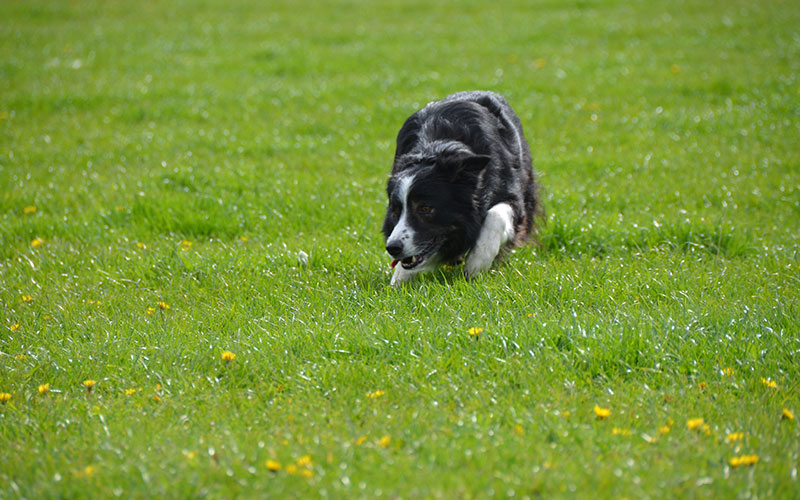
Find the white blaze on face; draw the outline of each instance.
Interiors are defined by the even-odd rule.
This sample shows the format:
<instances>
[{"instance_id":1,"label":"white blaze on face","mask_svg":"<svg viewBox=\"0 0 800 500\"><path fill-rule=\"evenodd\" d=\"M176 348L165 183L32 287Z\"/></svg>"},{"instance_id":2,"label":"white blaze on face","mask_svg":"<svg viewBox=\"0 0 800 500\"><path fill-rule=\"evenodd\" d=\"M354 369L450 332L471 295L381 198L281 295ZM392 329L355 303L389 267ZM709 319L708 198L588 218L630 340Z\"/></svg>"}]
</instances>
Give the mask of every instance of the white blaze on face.
<instances>
[{"instance_id":1,"label":"white blaze on face","mask_svg":"<svg viewBox=\"0 0 800 500\"><path fill-rule=\"evenodd\" d=\"M400 178L396 189L398 198L402 204L402 211L397 224L387 240L388 243L398 243L402 244L403 249L402 256L411 256L416 255L417 250L413 243L414 239L414 231L409 224L408 195L414 176L405 176Z\"/></svg>"}]
</instances>

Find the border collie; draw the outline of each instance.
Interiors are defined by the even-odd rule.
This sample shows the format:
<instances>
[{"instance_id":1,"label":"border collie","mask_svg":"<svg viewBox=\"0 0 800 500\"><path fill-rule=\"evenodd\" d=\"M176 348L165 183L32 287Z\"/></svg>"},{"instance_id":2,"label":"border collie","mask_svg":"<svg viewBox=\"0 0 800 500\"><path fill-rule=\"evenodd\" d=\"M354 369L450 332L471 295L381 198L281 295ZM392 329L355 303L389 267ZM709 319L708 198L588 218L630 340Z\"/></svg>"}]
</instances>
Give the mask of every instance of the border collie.
<instances>
[{"instance_id":1,"label":"border collie","mask_svg":"<svg viewBox=\"0 0 800 500\"><path fill-rule=\"evenodd\" d=\"M388 206L383 228L387 251L393 260L391 285L399 285L420 272L430 270L440 264L456 264L466 256L465 273L468 278L488 269L501 251L526 243L535 229L535 220L542 212L529 146L524 137L520 120L503 97L492 92L473 91L457 93L429 104L409 117L399 131L393 167L387 184Z\"/></svg>"}]
</instances>

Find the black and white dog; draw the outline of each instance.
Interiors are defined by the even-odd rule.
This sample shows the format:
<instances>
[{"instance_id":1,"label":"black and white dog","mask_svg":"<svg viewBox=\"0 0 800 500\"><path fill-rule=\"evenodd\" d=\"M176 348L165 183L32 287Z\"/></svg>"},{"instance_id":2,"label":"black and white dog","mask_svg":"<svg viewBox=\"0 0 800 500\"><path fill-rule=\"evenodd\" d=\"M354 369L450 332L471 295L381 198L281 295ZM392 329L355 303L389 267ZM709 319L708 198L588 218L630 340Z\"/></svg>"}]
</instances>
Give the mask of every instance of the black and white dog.
<instances>
[{"instance_id":1,"label":"black and white dog","mask_svg":"<svg viewBox=\"0 0 800 500\"><path fill-rule=\"evenodd\" d=\"M542 212L529 146L524 137L520 120L503 97L491 92L472 91L457 93L429 104L409 117L398 134L394 163L387 187L389 202L383 229L386 240L386 250L393 259L392 286L407 281L419 272L430 270L439 264L456 263L466 255L465 272L468 278L487 269L501 251L527 242L535 226L535 220Z\"/></svg>"}]
</instances>

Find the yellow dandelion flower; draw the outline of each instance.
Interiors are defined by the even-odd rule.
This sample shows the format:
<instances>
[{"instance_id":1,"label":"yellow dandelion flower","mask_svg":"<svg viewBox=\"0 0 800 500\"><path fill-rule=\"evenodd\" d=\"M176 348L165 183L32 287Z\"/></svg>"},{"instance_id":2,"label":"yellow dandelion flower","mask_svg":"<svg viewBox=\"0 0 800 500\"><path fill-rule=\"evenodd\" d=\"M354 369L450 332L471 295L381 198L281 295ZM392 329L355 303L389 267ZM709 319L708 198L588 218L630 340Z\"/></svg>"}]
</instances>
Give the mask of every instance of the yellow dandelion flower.
<instances>
[{"instance_id":1,"label":"yellow dandelion flower","mask_svg":"<svg viewBox=\"0 0 800 500\"><path fill-rule=\"evenodd\" d=\"M313 471L310 469L301 469L299 474L306 478L310 478L313 477Z\"/></svg>"},{"instance_id":2,"label":"yellow dandelion flower","mask_svg":"<svg viewBox=\"0 0 800 500\"><path fill-rule=\"evenodd\" d=\"M83 380L83 384L90 393L96 385L96 381L91 379Z\"/></svg>"},{"instance_id":3,"label":"yellow dandelion flower","mask_svg":"<svg viewBox=\"0 0 800 500\"><path fill-rule=\"evenodd\" d=\"M192 460L196 458L197 456L197 452L193 451L183 450L182 453L188 460Z\"/></svg>"},{"instance_id":4,"label":"yellow dandelion flower","mask_svg":"<svg viewBox=\"0 0 800 500\"><path fill-rule=\"evenodd\" d=\"M23 208L23 214L27 215L31 214L36 213L37 209L37 207L33 205L30 205Z\"/></svg>"},{"instance_id":5,"label":"yellow dandelion flower","mask_svg":"<svg viewBox=\"0 0 800 500\"><path fill-rule=\"evenodd\" d=\"M92 477L97 471L97 467L93 465L87 465L83 470L82 472L85 477Z\"/></svg>"},{"instance_id":6,"label":"yellow dandelion flower","mask_svg":"<svg viewBox=\"0 0 800 500\"><path fill-rule=\"evenodd\" d=\"M20 324L19 323L15 323L10 326L10 331L14 332L20 328Z\"/></svg>"},{"instance_id":7,"label":"yellow dandelion flower","mask_svg":"<svg viewBox=\"0 0 800 500\"><path fill-rule=\"evenodd\" d=\"M33 301L34 300L32 296L28 295L22 295L21 300L25 303L29 303Z\"/></svg>"},{"instance_id":8,"label":"yellow dandelion flower","mask_svg":"<svg viewBox=\"0 0 800 500\"><path fill-rule=\"evenodd\" d=\"M130 396L136 393L137 391L137 389L133 388L128 388L130 389L125 389L124 393L126 394L124 395Z\"/></svg>"},{"instance_id":9,"label":"yellow dandelion flower","mask_svg":"<svg viewBox=\"0 0 800 500\"><path fill-rule=\"evenodd\" d=\"M361 436L356 440L355 444L358 446L361 446L367 439L367 437L365 436Z\"/></svg>"},{"instance_id":10,"label":"yellow dandelion flower","mask_svg":"<svg viewBox=\"0 0 800 500\"><path fill-rule=\"evenodd\" d=\"M704 423L704 419L702 418L694 418L687 420L686 426L687 424L688 429L692 430L696 430L701 428L702 427Z\"/></svg>"},{"instance_id":11,"label":"yellow dandelion flower","mask_svg":"<svg viewBox=\"0 0 800 500\"><path fill-rule=\"evenodd\" d=\"M391 437L388 435L384 435L384 436L380 438L378 444L383 447L388 447L391 442Z\"/></svg>"},{"instance_id":12,"label":"yellow dandelion flower","mask_svg":"<svg viewBox=\"0 0 800 500\"><path fill-rule=\"evenodd\" d=\"M182 250L188 250L194 243L188 240L183 240L180 242L180 246Z\"/></svg>"},{"instance_id":13,"label":"yellow dandelion flower","mask_svg":"<svg viewBox=\"0 0 800 500\"><path fill-rule=\"evenodd\" d=\"M745 435L741 432L733 432L735 433L730 433L726 435L726 441L730 443L741 441Z\"/></svg>"},{"instance_id":14,"label":"yellow dandelion flower","mask_svg":"<svg viewBox=\"0 0 800 500\"><path fill-rule=\"evenodd\" d=\"M372 399L376 399L381 397L385 395L385 391L379 390L372 392L368 392L366 395L367 398Z\"/></svg>"},{"instance_id":15,"label":"yellow dandelion flower","mask_svg":"<svg viewBox=\"0 0 800 500\"><path fill-rule=\"evenodd\" d=\"M631 434L631 430L627 429L614 427L612 430L612 435L621 435L626 436Z\"/></svg>"},{"instance_id":16,"label":"yellow dandelion flower","mask_svg":"<svg viewBox=\"0 0 800 500\"><path fill-rule=\"evenodd\" d=\"M298 467L310 467L312 464L312 460L310 456L308 455L304 455L298 459L296 463Z\"/></svg>"},{"instance_id":17,"label":"yellow dandelion flower","mask_svg":"<svg viewBox=\"0 0 800 500\"><path fill-rule=\"evenodd\" d=\"M478 337L484 330L483 328L479 328L473 327L468 330L469 335L473 337Z\"/></svg>"},{"instance_id":18,"label":"yellow dandelion flower","mask_svg":"<svg viewBox=\"0 0 800 500\"><path fill-rule=\"evenodd\" d=\"M248 237L246 236L242 236L241 235L240 240L245 243L248 241Z\"/></svg>"},{"instance_id":19,"label":"yellow dandelion flower","mask_svg":"<svg viewBox=\"0 0 800 500\"><path fill-rule=\"evenodd\" d=\"M792 411L788 409L784 408L782 411L781 417L784 421L785 420L793 421L795 417Z\"/></svg>"},{"instance_id":20,"label":"yellow dandelion flower","mask_svg":"<svg viewBox=\"0 0 800 500\"><path fill-rule=\"evenodd\" d=\"M6 404L4 403L6 403L11 399L12 395L11 393L0 392L0 403Z\"/></svg>"},{"instance_id":21,"label":"yellow dandelion flower","mask_svg":"<svg viewBox=\"0 0 800 500\"><path fill-rule=\"evenodd\" d=\"M291 475L297 474L298 470L298 468L297 466L293 464L290 464L286 466L286 472Z\"/></svg>"},{"instance_id":22,"label":"yellow dandelion flower","mask_svg":"<svg viewBox=\"0 0 800 500\"><path fill-rule=\"evenodd\" d=\"M236 358L236 354L230 351L227 351L227 350L222 353L221 357L223 362L228 363L232 362Z\"/></svg>"},{"instance_id":23,"label":"yellow dandelion flower","mask_svg":"<svg viewBox=\"0 0 800 500\"><path fill-rule=\"evenodd\" d=\"M594 413L595 414L597 419L604 419L608 418L611 414L611 413L610 409L599 407L601 406L595 405L593 409Z\"/></svg>"},{"instance_id":24,"label":"yellow dandelion flower","mask_svg":"<svg viewBox=\"0 0 800 500\"><path fill-rule=\"evenodd\" d=\"M523 427L519 424L515 424L514 429L515 432L519 435L524 435L525 432Z\"/></svg>"},{"instance_id":25,"label":"yellow dandelion flower","mask_svg":"<svg viewBox=\"0 0 800 500\"><path fill-rule=\"evenodd\" d=\"M708 436L710 436L712 432L710 427L708 424L704 424L701 429L704 434Z\"/></svg>"},{"instance_id":26,"label":"yellow dandelion flower","mask_svg":"<svg viewBox=\"0 0 800 500\"><path fill-rule=\"evenodd\" d=\"M671 427L667 425L663 426L660 426L658 430L661 435L665 435L669 433L671 429Z\"/></svg>"},{"instance_id":27,"label":"yellow dandelion flower","mask_svg":"<svg viewBox=\"0 0 800 500\"><path fill-rule=\"evenodd\" d=\"M18 354L15 358L20 361L27 359L27 356L24 354Z\"/></svg>"},{"instance_id":28,"label":"yellow dandelion flower","mask_svg":"<svg viewBox=\"0 0 800 500\"><path fill-rule=\"evenodd\" d=\"M31 241L31 245L33 248L37 248L43 244L44 242L42 239L37 237Z\"/></svg>"},{"instance_id":29,"label":"yellow dandelion flower","mask_svg":"<svg viewBox=\"0 0 800 500\"><path fill-rule=\"evenodd\" d=\"M157 304L160 309L163 310L169 310L170 308L169 304L165 303L167 302L159 301Z\"/></svg>"},{"instance_id":30,"label":"yellow dandelion flower","mask_svg":"<svg viewBox=\"0 0 800 500\"><path fill-rule=\"evenodd\" d=\"M158 403L162 402L162 398L157 394L155 394L154 396L153 394L152 400L157 403Z\"/></svg>"},{"instance_id":31,"label":"yellow dandelion flower","mask_svg":"<svg viewBox=\"0 0 800 500\"><path fill-rule=\"evenodd\" d=\"M154 312L155 312L156 309L152 307L148 307L146 311L147 314L150 315Z\"/></svg>"},{"instance_id":32,"label":"yellow dandelion flower","mask_svg":"<svg viewBox=\"0 0 800 500\"><path fill-rule=\"evenodd\" d=\"M147 248L145 244L141 242L136 242L136 244L137 248L141 249L145 249Z\"/></svg>"},{"instance_id":33,"label":"yellow dandelion flower","mask_svg":"<svg viewBox=\"0 0 800 500\"><path fill-rule=\"evenodd\" d=\"M700 391L703 392L706 390L707 386L706 382L702 382L702 380L698 385Z\"/></svg>"},{"instance_id":34,"label":"yellow dandelion flower","mask_svg":"<svg viewBox=\"0 0 800 500\"><path fill-rule=\"evenodd\" d=\"M732 368L724 368L722 371L722 373L726 376L730 377L734 376L735 372Z\"/></svg>"},{"instance_id":35,"label":"yellow dandelion flower","mask_svg":"<svg viewBox=\"0 0 800 500\"><path fill-rule=\"evenodd\" d=\"M50 392L50 387L49 383L45 383L38 386L38 391L40 395L45 395Z\"/></svg>"},{"instance_id":36,"label":"yellow dandelion flower","mask_svg":"<svg viewBox=\"0 0 800 500\"><path fill-rule=\"evenodd\" d=\"M777 384L776 381L767 379L763 377L760 377L760 382L764 385L769 388L777 388Z\"/></svg>"},{"instance_id":37,"label":"yellow dandelion flower","mask_svg":"<svg viewBox=\"0 0 800 500\"><path fill-rule=\"evenodd\" d=\"M747 466L751 466L756 464L759 460L758 455L743 455L736 457L732 457L729 461L730 466L734 467Z\"/></svg>"},{"instance_id":38,"label":"yellow dandelion flower","mask_svg":"<svg viewBox=\"0 0 800 500\"><path fill-rule=\"evenodd\" d=\"M265 463L267 469L271 472L276 472L280 470L282 465L278 462L274 460L267 460Z\"/></svg>"}]
</instances>

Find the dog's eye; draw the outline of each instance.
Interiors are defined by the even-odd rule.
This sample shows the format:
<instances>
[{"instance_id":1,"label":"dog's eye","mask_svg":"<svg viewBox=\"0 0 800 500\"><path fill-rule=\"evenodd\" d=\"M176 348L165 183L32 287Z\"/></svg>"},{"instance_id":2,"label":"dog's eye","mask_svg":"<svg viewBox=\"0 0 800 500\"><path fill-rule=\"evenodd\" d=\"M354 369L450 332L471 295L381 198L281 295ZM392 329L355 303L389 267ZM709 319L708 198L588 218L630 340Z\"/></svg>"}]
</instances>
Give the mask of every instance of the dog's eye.
<instances>
[{"instance_id":1,"label":"dog's eye","mask_svg":"<svg viewBox=\"0 0 800 500\"><path fill-rule=\"evenodd\" d=\"M429 206L425 205L420 205L417 209L418 214L422 215L423 216L429 216L433 214L433 208Z\"/></svg>"}]
</instances>

